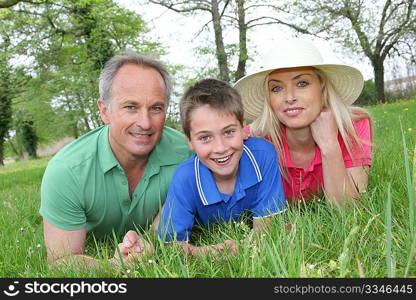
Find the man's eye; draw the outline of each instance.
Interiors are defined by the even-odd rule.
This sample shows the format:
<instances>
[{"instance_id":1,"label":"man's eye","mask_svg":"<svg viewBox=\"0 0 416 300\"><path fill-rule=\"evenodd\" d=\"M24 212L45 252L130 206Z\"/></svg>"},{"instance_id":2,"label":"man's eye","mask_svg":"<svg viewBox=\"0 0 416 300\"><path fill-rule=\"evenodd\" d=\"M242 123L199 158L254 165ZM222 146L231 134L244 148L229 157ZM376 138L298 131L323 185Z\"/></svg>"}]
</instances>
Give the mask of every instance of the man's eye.
<instances>
[{"instance_id":1,"label":"man's eye","mask_svg":"<svg viewBox=\"0 0 416 300\"><path fill-rule=\"evenodd\" d=\"M161 106L155 106L151 107L151 110L154 112L159 112L163 111L163 107Z\"/></svg>"},{"instance_id":2,"label":"man's eye","mask_svg":"<svg viewBox=\"0 0 416 300\"><path fill-rule=\"evenodd\" d=\"M298 81L298 86L301 87L305 87L309 85L309 83L305 81L300 81L299 83Z\"/></svg>"},{"instance_id":3,"label":"man's eye","mask_svg":"<svg viewBox=\"0 0 416 300\"><path fill-rule=\"evenodd\" d=\"M134 110L135 108L135 106L134 106L128 105L130 106L125 106L125 109L130 110Z\"/></svg>"}]
</instances>

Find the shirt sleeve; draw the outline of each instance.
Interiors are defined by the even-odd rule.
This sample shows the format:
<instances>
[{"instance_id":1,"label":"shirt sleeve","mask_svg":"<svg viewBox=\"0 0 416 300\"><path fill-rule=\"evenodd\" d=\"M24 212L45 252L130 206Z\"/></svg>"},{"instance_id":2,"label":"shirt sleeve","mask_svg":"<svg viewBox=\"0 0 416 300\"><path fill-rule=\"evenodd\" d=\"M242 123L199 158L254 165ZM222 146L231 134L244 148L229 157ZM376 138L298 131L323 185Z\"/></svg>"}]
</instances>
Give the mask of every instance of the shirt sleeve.
<instances>
[{"instance_id":1,"label":"shirt sleeve","mask_svg":"<svg viewBox=\"0 0 416 300\"><path fill-rule=\"evenodd\" d=\"M81 189L77 179L68 168L57 161L53 161L47 167L42 180L41 189L41 204L39 212L50 224L61 229L68 230L77 230L86 227L86 216L85 211L82 206L81 195Z\"/></svg>"},{"instance_id":2,"label":"shirt sleeve","mask_svg":"<svg viewBox=\"0 0 416 300\"><path fill-rule=\"evenodd\" d=\"M267 148L261 159L255 158L259 163L260 170L262 175L262 180L259 184L258 192L258 196L253 203L252 209L253 213L253 218L260 218L269 216L283 212L286 208L286 203L280 171L277 160L277 154L272 144L267 141Z\"/></svg>"},{"instance_id":3,"label":"shirt sleeve","mask_svg":"<svg viewBox=\"0 0 416 300\"><path fill-rule=\"evenodd\" d=\"M184 175L183 168L178 168L173 178L168 191L168 195L162 212L162 215L158 230L158 234L161 239L166 242L179 241L185 242L189 240L194 223L195 215L195 210L192 204L192 198L193 196L189 188L190 184Z\"/></svg>"},{"instance_id":4,"label":"shirt sleeve","mask_svg":"<svg viewBox=\"0 0 416 300\"><path fill-rule=\"evenodd\" d=\"M371 144L372 140L371 134L370 119L359 119L354 122L354 127L357 135L361 141L361 146L355 145L352 149L352 153L353 157L352 159L343 141L341 139L340 144L346 168L351 168L351 167L367 165L367 166L371 166L372 156L372 148Z\"/></svg>"}]
</instances>

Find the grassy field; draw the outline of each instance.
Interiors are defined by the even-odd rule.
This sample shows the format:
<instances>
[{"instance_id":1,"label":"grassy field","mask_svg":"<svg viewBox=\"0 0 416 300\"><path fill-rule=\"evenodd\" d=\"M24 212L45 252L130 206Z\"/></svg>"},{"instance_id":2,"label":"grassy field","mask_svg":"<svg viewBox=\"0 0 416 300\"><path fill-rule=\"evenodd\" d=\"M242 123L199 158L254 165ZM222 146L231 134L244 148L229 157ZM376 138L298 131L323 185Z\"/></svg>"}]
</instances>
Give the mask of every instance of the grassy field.
<instances>
[{"instance_id":1,"label":"grassy field","mask_svg":"<svg viewBox=\"0 0 416 300\"><path fill-rule=\"evenodd\" d=\"M49 268L45 262L45 248L43 242L42 219L38 213L40 198L40 184L48 159L43 159L14 163L0 168L0 226L2 230L0 237L0 277L239 277L416 277L416 219L415 174L412 179L416 130L416 97L411 100L369 107L375 121L375 145L368 189L356 207L343 210L333 208L318 199L307 205L301 205L273 218L272 228L260 236L253 237L250 244L240 248L237 256L225 255L219 258L208 257L192 259L180 254L175 248L162 245L154 235L149 236L156 246L155 256L133 265L115 269L105 265L102 270L72 268L58 269ZM194 236L194 242L199 244L223 242L226 238L239 240L251 234L247 222L242 221L211 228ZM113 241L96 242L90 239L87 244L87 253L103 260L112 255L114 248Z\"/></svg>"}]
</instances>

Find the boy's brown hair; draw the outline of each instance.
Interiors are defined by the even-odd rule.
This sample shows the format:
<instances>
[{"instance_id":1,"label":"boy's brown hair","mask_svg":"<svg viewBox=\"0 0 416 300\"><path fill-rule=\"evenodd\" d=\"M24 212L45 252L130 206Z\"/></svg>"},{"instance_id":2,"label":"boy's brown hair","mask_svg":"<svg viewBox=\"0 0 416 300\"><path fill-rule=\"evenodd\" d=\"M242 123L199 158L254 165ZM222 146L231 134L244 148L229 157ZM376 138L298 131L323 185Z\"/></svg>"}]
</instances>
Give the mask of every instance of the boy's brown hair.
<instances>
[{"instance_id":1,"label":"boy's brown hair","mask_svg":"<svg viewBox=\"0 0 416 300\"><path fill-rule=\"evenodd\" d=\"M190 130L191 116L193 111L201 106L208 105L213 109L217 110L222 113L234 115L243 127L244 117L244 110L240 95L238 91L225 82L217 79L204 79L199 81L187 89L187 90L180 100L180 113L182 125L185 134L190 140Z\"/></svg>"}]
</instances>

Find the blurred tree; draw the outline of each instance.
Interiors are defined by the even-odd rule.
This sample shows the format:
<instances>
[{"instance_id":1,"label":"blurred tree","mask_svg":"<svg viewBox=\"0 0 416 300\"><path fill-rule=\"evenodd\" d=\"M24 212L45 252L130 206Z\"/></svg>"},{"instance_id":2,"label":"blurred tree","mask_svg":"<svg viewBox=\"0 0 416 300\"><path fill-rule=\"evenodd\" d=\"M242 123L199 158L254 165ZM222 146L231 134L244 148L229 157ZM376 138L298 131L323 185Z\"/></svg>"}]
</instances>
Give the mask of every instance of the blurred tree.
<instances>
[{"instance_id":1,"label":"blurred tree","mask_svg":"<svg viewBox=\"0 0 416 300\"><path fill-rule=\"evenodd\" d=\"M133 12L119 7L110 0L53 0L34 1L23 1L9 8L0 10L1 26L1 34L13 34L12 42L14 46L11 54L14 66L10 68L1 68L3 77L5 70L23 69L27 79L21 91L11 97L14 117L18 121L17 115L23 111L30 113L33 132L36 132L39 142L49 142L67 135L79 136L91 129L101 124L96 103L98 96L98 75L105 62L119 50L130 48L140 53L151 53L157 56L163 51L158 43L152 41L147 35L148 29L140 16ZM18 131L18 122L13 122L13 128L9 128L8 140L10 145L13 139L21 138L22 131ZM0 57L4 57L4 51Z\"/></svg>"},{"instance_id":2,"label":"blurred tree","mask_svg":"<svg viewBox=\"0 0 416 300\"><path fill-rule=\"evenodd\" d=\"M19 0L0 0L0 8L7 8L12 6L15 5L21 1Z\"/></svg>"},{"instance_id":3,"label":"blurred tree","mask_svg":"<svg viewBox=\"0 0 416 300\"><path fill-rule=\"evenodd\" d=\"M11 125L12 119L12 108L11 110L12 102L12 87L10 69L10 37L6 35L1 35L0 52L0 165L4 165L4 143Z\"/></svg>"},{"instance_id":4,"label":"blurred tree","mask_svg":"<svg viewBox=\"0 0 416 300\"><path fill-rule=\"evenodd\" d=\"M20 124L20 128L22 137L23 146L25 150L28 154L30 158L37 158L37 154L36 154L38 143L38 138L35 131L34 126L34 122L26 117L24 121Z\"/></svg>"},{"instance_id":5,"label":"blurred tree","mask_svg":"<svg viewBox=\"0 0 416 300\"><path fill-rule=\"evenodd\" d=\"M361 105L359 106L369 105L373 105L377 104L377 98L375 92L375 86L374 82L371 78L370 80L365 80L363 89L359 97L355 103L355 105Z\"/></svg>"},{"instance_id":6,"label":"blurred tree","mask_svg":"<svg viewBox=\"0 0 416 300\"><path fill-rule=\"evenodd\" d=\"M247 32L251 29L257 26L273 24L280 24L288 26L301 31L302 29L293 24L286 23L274 16L274 2L271 0L264 0L260 2L252 0L196 0L192 1L172 0L149 0L150 3L160 5L170 10L186 15L205 14L209 14L210 18L209 22L203 25L200 31L201 33L211 22L214 34L215 48L215 55L219 72L219 78L228 82L237 80L245 75L246 71L246 64L249 57L247 43ZM238 43L234 44L227 44L224 39L224 33L226 28L234 28L238 29ZM206 54L211 53L210 47L199 47L198 51L204 52ZM232 71L234 65L230 61L233 56L237 56L237 63L234 71ZM260 15L258 12L259 9L263 9Z\"/></svg>"}]
</instances>

